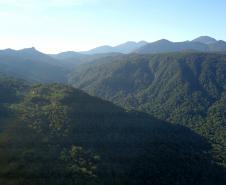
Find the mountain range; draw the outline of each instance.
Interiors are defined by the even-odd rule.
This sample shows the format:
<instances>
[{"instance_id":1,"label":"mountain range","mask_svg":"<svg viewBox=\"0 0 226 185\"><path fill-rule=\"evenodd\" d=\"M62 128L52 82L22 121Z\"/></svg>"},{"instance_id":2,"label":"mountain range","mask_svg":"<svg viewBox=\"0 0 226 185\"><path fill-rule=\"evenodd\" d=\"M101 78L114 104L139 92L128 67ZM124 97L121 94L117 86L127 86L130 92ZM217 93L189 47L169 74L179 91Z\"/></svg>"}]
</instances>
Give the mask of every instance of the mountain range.
<instances>
[{"instance_id":1,"label":"mountain range","mask_svg":"<svg viewBox=\"0 0 226 185\"><path fill-rule=\"evenodd\" d=\"M213 38L205 36L201 36L191 41L177 42L172 42L164 39L151 43L145 45L134 51L135 52L141 54L149 54L171 52L190 51L210 52L225 52L226 50L226 42L222 41L218 41Z\"/></svg>"},{"instance_id":2,"label":"mountain range","mask_svg":"<svg viewBox=\"0 0 226 185\"><path fill-rule=\"evenodd\" d=\"M141 47L147 45L145 44L149 44L145 41L135 42L129 41L128 42L118 45L114 47L110 46L102 46L92 49L88 51L83 52L81 52L85 54L89 54L106 53L120 53L127 54L132 52Z\"/></svg>"},{"instance_id":3,"label":"mountain range","mask_svg":"<svg viewBox=\"0 0 226 185\"><path fill-rule=\"evenodd\" d=\"M217 41L216 39L206 36L201 36L191 41L179 42L172 42L164 39L151 43L143 41L137 43L135 42L127 42L114 47L108 46L103 46L93 49L89 51L83 52L68 51L57 54L45 54L38 51L34 48L28 48L20 50L7 49L5 50L0 50L0 72L6 72L11 75L17 77L21 78L25 78L30 81L37 82L67 82L67 74L65 77L65 74L72 70L77 66L85 63L89 63L102 58L109 57L116 57L121 55L134 53L139 54L152 54L159 53L182 52L218 52L222 53L226 52L226 42L222 41Z\"/></svg>"},{"instance_id":4,"label":"mountain range","mask_svg":"<svg viewBox=\"0 0 226 185\"><path fill-rule=\"evenodd\" d=\"M0 52L0 184L9 185L22 185L26 184L41 185L82 185L86 184L97 185L123 185L127 184L138 185L167 185L171 184L188 185L226 185L226 63L225 42L204 36L191 41L179 42L171 42L165 39L152 43L137 43L129 42L105 51L100 48L89 53L69 51L53 55L42 53L33 48L18 50L7 49Z\"/></svg>"},{"instance_id":5,"label":"mountain range","mask_svg":"<svg viewBox=\"0 0 226 185\"><path fill-rule=\"evenodd\" d=\"M172 42L168 40L165 39L159 40L155 42L149 43L145 41L135 42L130 41L116 46L115 47L109 46L102 46L92 49L88 51L80 52L75 52L61 53L54 56L59 58L63 55L65 56L63 57L71 58L71 56L76 57L81 54L91 55L94 54L115 53L129 54L130 53L148 54L157 53L171 52L188 51L212 52L226 52L226 42L221 40L217 41L217 40L208 36L201 36L191 41L177 42Z\"/></svg>"}]
</instances>

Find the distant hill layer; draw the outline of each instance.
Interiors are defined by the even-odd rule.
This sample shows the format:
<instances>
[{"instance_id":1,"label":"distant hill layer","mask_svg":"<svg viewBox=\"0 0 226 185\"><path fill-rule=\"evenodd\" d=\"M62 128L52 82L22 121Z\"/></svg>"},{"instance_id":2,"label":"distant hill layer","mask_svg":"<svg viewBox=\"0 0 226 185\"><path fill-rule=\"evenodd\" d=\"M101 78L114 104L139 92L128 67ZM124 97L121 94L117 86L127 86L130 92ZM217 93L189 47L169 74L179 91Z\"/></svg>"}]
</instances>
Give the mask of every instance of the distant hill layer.
<instances>
[{"instance_id":1,"label":"distant hill layer","mask_svg":"<svg viewBox=\"0 0 226 185\"><path fill-rule=\"evenodd\" d=\"M207 36L203 36L195 39L191 41L179 42L173 42L163 39L152 43L148 43L144 41L136 42L128 42L118 45L114 47L110 46L104 46L96 48L86 52L81 52L67 51L62 53L49 55L38 51L34 48L28 48L20 50L11 50L13 49L0 50L0 72L6 74L32 82L39 82L50 83L52 82L67 83L70 72L74 70L77 66L89 63L92 63L107 57L119 57L129 53L144 54L169 53L176 52L201 52L208 53L212 52L219 53L226 53L226 43L223 41L218 41L215 39Z\"/></svg>"},{"instance_id":2,"label":"distant hill layer","mask_svg":"<svg viewBox=\"0 0 226 185\"><path fill-rule=\"evenodd\" d=\"M81 57L81 55L91 55L100 54L115 53L128 54L132 53L147 54L151 54L162 53L191 51L208 52L226 52L226 42L221 40L217 40L211 37L207 36L201 36L191 41L175 42L174 42L164 39L153 42L149 42L151 43L145 41L135 42L130 41L113 47L113 46L104 45L87 51L81 52L65 52L54 55L58 58L66 57L67 58Z\"/></svg>"},{"instance_id":3,"label":"distant hill layer","mask_svg":"<svg viewBox=\"0 0 226 185\"><path fill-rule=\"evenodd\" d=\"M88 51L82 52L82 53L86 54L90 54L107 53L121 53L126 54L130 53L143 46L147 44L148 43L144 41L136 42L135 42L130 41L116 46L115 47L109 46L102 46L92 49Z\"/></svg>"},{"instance_id":4,"label":"distant hill layer","mask_svg":"<svg viewBox=\"0 0 226 185\"><path fill-rule=\"evenodd\" d=\"M64 82L67 80L66 75L67 70L60 64L58 60L56 60L49 56L38 51L34 48L27 48L29 49L17 50L13 50L9 49L0 51L0 72L9 75L13 76L18 78L25 79L32 82Z\"/></svg>"},{"instance_id":5,"label":"distant hill layer","mask_svg":"<svg viewBox=\"0 0 226 185\"><path fill-rule=\"evenodd\" d=\"M226 52L226 42L222 41L218 41L213 38L205 36L201 37L197 37L199 38L192 40L194 41L176 42L172 42L164 39L151 43L145 45L136 50L135 52L141 54L149 54L173 52L190 51L209 52Z\"/></svg>"}]
</instances>

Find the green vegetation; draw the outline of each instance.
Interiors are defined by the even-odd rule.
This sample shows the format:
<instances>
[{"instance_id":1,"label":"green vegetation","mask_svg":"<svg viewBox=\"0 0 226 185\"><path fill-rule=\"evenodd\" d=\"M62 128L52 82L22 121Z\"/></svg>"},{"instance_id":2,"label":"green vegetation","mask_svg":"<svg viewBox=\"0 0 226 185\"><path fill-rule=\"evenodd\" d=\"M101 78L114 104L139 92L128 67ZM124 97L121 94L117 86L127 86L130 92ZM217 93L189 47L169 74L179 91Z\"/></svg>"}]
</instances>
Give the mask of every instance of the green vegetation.
<instances>
[{"instance_id":1,"label":"green vegetation","mask_svg":"<svg viewBox=\"0 0 226 185\"><path fill-rule=\"evenodd\" d=\"M192 53L173 53L169 54L149 55L130 55L107 58L101 60L95 63L77 68L70 78L70 83L75 87L82 89L91 94L111 101L119 105L128 109L134 109L146 112L168 122L180 124L190 128L198 134L203 136L211 143L213 148L212 153L214 154L216 162L226 167L226 107L225 109L226 101L225 95L226 93L226 55L222 54Z\"/></svg>"},{"instance_id":2,"label":"green vegetation","mask_svg":"<svg viewBox=\"0 0 226 185\"><path fill-rule=\"evenodd\" d=\"M6 185L23 185L27 184L38 185L68 185L72 184L81 185L96 184L101 185L110 184L114 185L127 184L138 185L142 184L165 185L171 184L186 185L224 185L226 181L224 169L212 163L212 158L209 152L211 147L206 140L185 127L168 123L154 118L147 114L133 111L127 111L112 104L112 103L92 97L81 91L67 86L55 84L49 85L36 85L29 88L19 81L16 82L18 91L16 101L14 101L14 96L10 97L8 107L12 112L1 121L2 129L0 136L0 183ZM2 80L1 85L8 84L8 80Z\"/></svg>"},{"instance_id":3,"label":"green vegetation","mask_svg":"<svg viewBox=\"0 0 226 185\"><path fill-rule=\"evenodd\" d=\"M0 73L0 119L7 116L10 113L9 106L10 105L19 101L23 95L23 91L24 92L27 90L28 86L25 82L21 80L17 80L13 78L10 78Z\"/></svg>"},{"instance_id":4,"label":"green vegetation","mask_svg":"<svg viewBox=\"0 0 226 185\"><path fill-rule=\"evenodd\" d=\"M0 183L6 185L23 185L27 184L38 185L68 185L72 184L83 185L103 185L107 184L112 185L130 184L135 185L167 185L171 184L180 185L224 185L226 181L225 177L226 157L226 55L222 54L192 53L172 53L170 54L148 55L104 55L91 57L94 62L77 66L75 71L70 74L69 83L78 88L86 91L91 94L113 102L123 108L118 107L109 102L88 95L80 90L64 85L55 84L31 86L26 82L0 74ZM5 51L0 54L0 59L4 58L0 63L1 71L27 80L31 82L66 82L67 74L72 70L69 66L73 59L69 59L68 64L61 69L61 62L56 65L57 60L53 59L32 49L18 51ZM12 56L5 56L5 52L13 52ZM18 58L20 65L13 63ZM41 61L35 61L38 56ZM28 65L28 70L24 71Z\"/></svg>"}]
</instances>

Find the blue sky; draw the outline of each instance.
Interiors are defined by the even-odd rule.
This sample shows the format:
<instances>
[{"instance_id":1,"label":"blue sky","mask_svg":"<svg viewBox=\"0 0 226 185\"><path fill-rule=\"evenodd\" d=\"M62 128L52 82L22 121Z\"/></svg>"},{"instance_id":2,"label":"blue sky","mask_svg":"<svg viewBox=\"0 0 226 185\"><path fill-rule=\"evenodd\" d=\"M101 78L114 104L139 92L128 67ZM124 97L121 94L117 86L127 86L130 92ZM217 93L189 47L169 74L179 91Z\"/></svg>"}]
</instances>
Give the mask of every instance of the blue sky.
<instances>
[{"instance_id":1,"label":"blue sky","mask_svg":"<svg viewBox=\"0 0 226 185\"><path fill-rule=\"evenodd\" d=\"M150 42L165 38L174 41L190 40L201 35L208 35L219 39L226 40L226 0L0 0L0 49L9 48L19 49L33 46L44 52L53 53L69 50L79 51L88 49L102 45L116 45L128 41L136 41L145 40Z\"/></svg>"}]
</instances>

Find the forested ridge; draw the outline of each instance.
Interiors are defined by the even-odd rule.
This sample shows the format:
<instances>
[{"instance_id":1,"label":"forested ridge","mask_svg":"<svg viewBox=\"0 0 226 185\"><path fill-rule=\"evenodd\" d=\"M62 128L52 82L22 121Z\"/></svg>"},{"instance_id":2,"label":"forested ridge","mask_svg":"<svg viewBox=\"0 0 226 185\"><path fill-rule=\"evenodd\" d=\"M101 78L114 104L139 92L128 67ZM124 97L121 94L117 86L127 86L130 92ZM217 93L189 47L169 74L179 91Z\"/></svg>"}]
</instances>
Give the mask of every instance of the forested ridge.
<instances>
[{"instance_id":1,"label":"forested ridge","mask_svg":"<svg viewBox=\"0 0 226 185\"><path fill-rule=\"evenodd\" d=\"M17 52L13 58L3 55L11 61L6 68L2 68L0 78L0 183L8 185L19 185L30 184L39 185L102 184L110 184L114 185L127 184L138 185L142 184L163 185L175 184L182 185L198 184L196 185L225 185L226 149L226 54L184 52L149 55L130 54L126 55L108 54L100 56L93 56L80 60L85 63L71 66L71 58L65 66L57 59L51 59L33 49L29 49ZM18 71L14 60L18 57L24 64L24 56L28 57L25 63L31 61L29 71L22 65ZM47 70L54 66L49 75L43 69ZM35 82L48 83L34 85ZM37 56L42 57L40 61L36 60ZM49 84L56 81L62 84ZM67 78L69 84L79 89L67 85ZM5 74L14 76L14 78L5 75Z\"/></svg>"},{"instance_id":2,"label":"forested ridge","mask_svg":"<svg viewBox=\"0 0 226 185\"><path fill-rule=\"evenodd\" d=\"M64 85L55 84L31 86L25 82L2 76L0 85L5 88L3 92L13 94L4 100L4 109L9 113L0 115L1 124L0 141L0 183L7 185L22 185L26 184L41 185L46 184L50 185L91 184L131 184L135 185L146 184L160 185L179 184L189 185L193 184L202 185L225 184L225 170L214 163L210 152L211 146L205 138L201 137L185 127L161 121L147 114L123 109L111 103L89 95L77 89Z\"/></svg>"},{"instance_id":3,"label":"forested ridge","mask_svg":"<svg viewBox=\"0 0 226 185\"><path fill-rule=\"evenodd\" d=\"M0 185L226 185L226 0L85 0L0 0L0 147Z\"/></svg>"},{"instance_id":4,"label":"forested ridge","mask_svg":"<svg viewBox=\"0 0 226 185\"><path fill-rule=\"evenodd\" d=\"M140 110L166 121L173 123L181 124L192 129L197 133L203 136L212 143L214 156L217 163L226 166L226 118L225 120L226 110L225 106L226 104L225 98L226 90L226 55L222 54L206 53L196 53L189 52L185 53L174 53L150 55L137 55L135 54L103 59L89 65L85 65L78 68L71 74L70 83L76 87L82 89L91 94L111 101L125 108Z\"/></svg>"}]
</instances>

